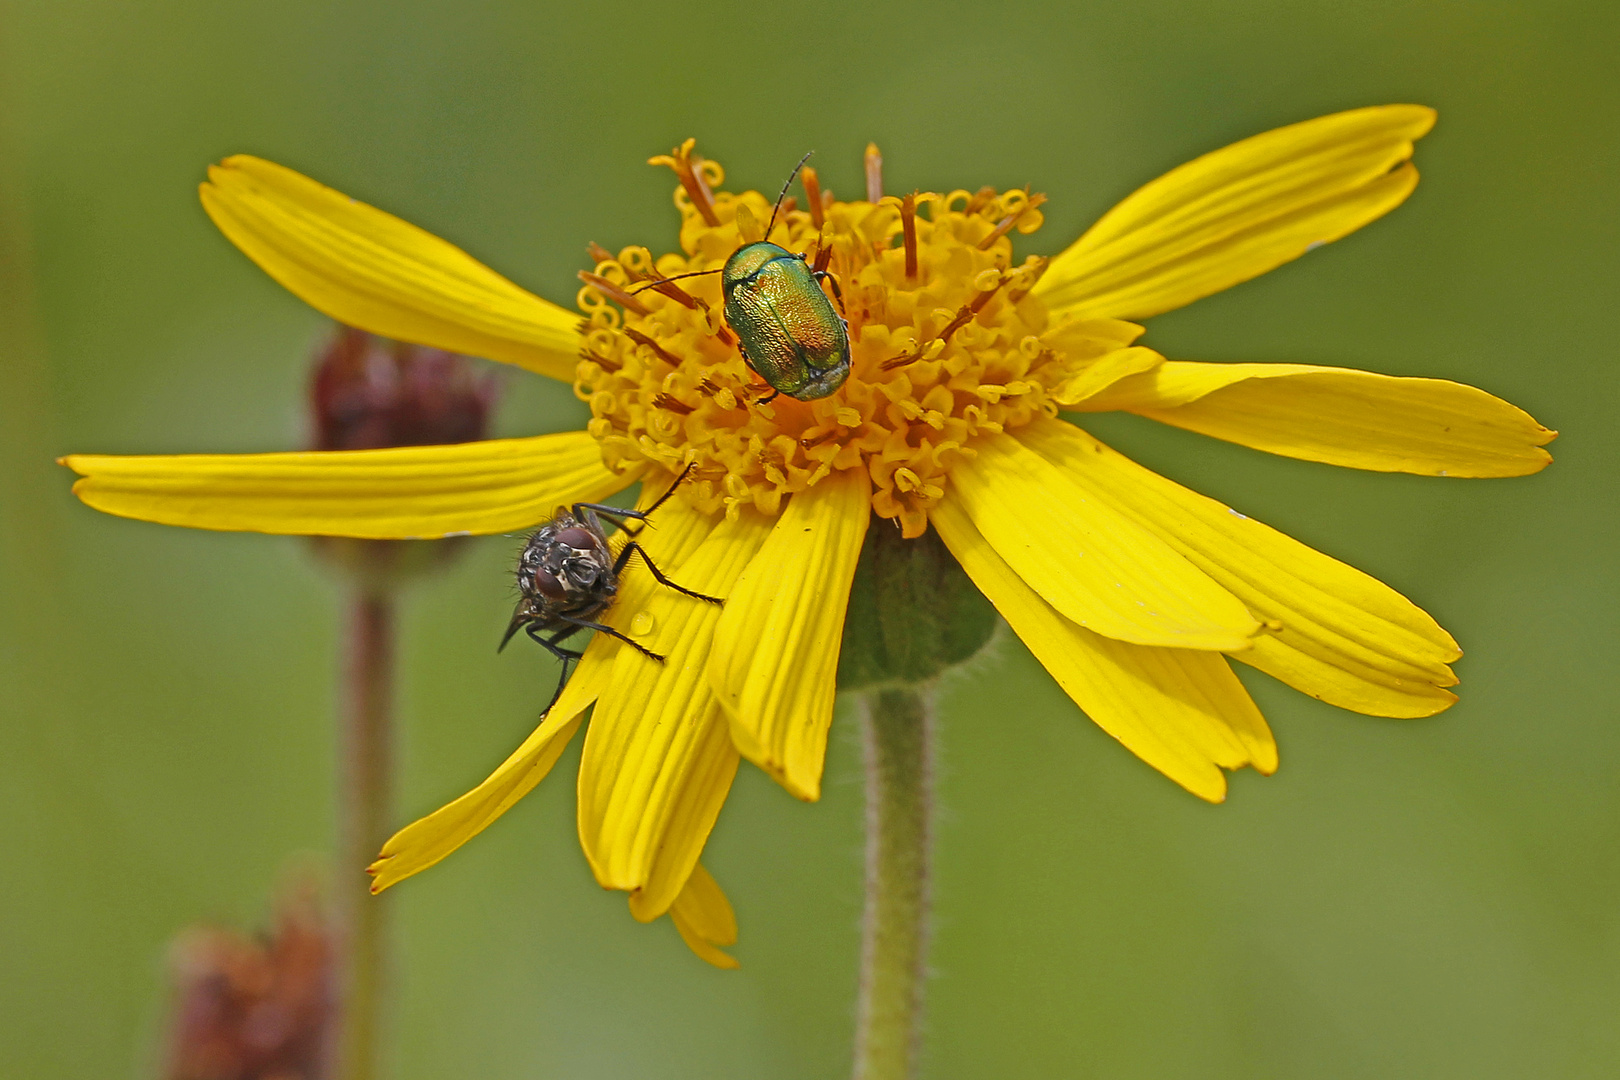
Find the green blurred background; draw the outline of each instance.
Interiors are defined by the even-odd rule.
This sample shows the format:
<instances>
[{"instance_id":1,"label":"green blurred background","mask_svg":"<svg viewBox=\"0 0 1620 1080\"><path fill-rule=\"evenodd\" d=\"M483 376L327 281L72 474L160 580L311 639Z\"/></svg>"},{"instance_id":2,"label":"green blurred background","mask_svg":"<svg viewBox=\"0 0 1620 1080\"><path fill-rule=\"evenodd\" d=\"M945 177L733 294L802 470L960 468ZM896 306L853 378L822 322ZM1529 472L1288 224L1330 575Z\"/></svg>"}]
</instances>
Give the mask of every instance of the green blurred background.
<instances>
[{"instance_id":1,"label":"green blurred background","mask_svg":"<svg viewBox=\"0 0 1620 1080\"><path fill-rule=\"evenodd\" d=\"M1316 362L1461 379L1505 396L1564 433L1538 478L1468 482L1356 473L1264 455L1120 416L1093 427L1132 455L1385 579L1435 614L1465 646L1461 704L1431 721L1383 721L1341 713L1243 669L1282 745L1277 776L1235 775L1226 806L1206 806L1141 765L1077 713L1014 639L946 692L937 933L928 1038L929 1077L1609 1077L1620 1073L1620 724L1616 724L1616 252L1620 239L1620 21L1612 2L1325 2L829 5L32 0L0 4L0 446L0 829L0 1074L43 1080L150 1075L165 1009L163 955L174 931L199 918L256 926L288 864L330 848L336 592L296 539L174 530L97 515L71 500L60 452L264 451L303 445L306 359L327 325L231 249L200 212L194 189L209 161L244 150L286 163L453 239L526 286L570 304L587 243L673 245L672 176L642 163L690 134L742 184L772 191L806 148L833 189L854 193L866 140L881 144L890 190L1028 184L1050 195L1047 226L1022 249L1054 252L1133 186L1196 154L1273 126L1348 107L1409 100L1438 106L1441 125L1419 148L1420 189L1390 218L1271 275L1152 322L1147 343L1180 358ZM739 909L741 971L715 972L688 954L667 921L643 928L592 882L573 833L574 748L540 790L450 860L399 888L398 1077L826 1077L847 1074L859 908L858 750L841 713L822 803L801 806L745 765L706 857ZM401 823L464 791L517 745L555 676L534 650L493 651L509 612L511 539L489 538L408 598L403 625ZM497 425L504 435L561 430L584 415L566 389L513 370Z\"/></svg>"}]
</instances>

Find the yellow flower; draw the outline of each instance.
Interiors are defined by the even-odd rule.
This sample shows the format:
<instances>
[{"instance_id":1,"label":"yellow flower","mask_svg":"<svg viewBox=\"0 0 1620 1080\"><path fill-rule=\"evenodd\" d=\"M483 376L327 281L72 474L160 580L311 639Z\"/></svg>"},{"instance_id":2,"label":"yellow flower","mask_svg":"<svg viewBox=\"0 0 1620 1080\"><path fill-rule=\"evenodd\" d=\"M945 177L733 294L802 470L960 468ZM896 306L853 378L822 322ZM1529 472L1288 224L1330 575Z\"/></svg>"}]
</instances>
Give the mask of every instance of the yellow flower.
<instances>
[{"instance_id":1,"label":"yellow flower","mask_svg":"<svg viewBox=\"0 0 1620 1080\"><path fill-rule=\"evenodd\" d=\"M1274 453L1366 469L1448 476L1521 476L1545 467L1552 433L1516 407L1464 384L1309 365L1175 362L1136 344L1140 320L1258 275L1378 218L1414 189L1413 144L1434 122L1431 109L1401 105L1349 111L1265 133L1197 159L1138 189L1059 255L1013 263L1008 233L1039 228L1041 196L987 189L838 202L806 176L806 206L785 208L770 239L827 265L841 285L853 347L852 375L836 394L810 402L764 396L721 319L716 275L642 288L657 278L718 268L739 243L760 238L772 206L759 192L724 193L722 171L684 146L658 160L677 171L681 253L601 252L572 313L526 292L442 240L278 165L237 156L212 169L201 197L218 226L276 280L333 318L386 336L505 361L569 383L593 411L587 431L452 446L338 453L68 458L84 502L111 513L194 527L390 538L500 533L532 526L572 500L599 500L641 479L643 506L689 463L694 474L642 538L658 564L687 588L727 598L722 610L630 575L606 621L666 656L664 666L597 634L563 695L531 737L482 785L391 838L373 869L378 890L434 864L489 824L544 777L594 702L579 774L578 833L599 883L629 892L632 914L645 922L668 912L694 951L725 967L736 929L729 903L698 860L743 755L801 799L817 799L851 577L873 512L916 538L931 524L979 588L1085 713L1141 758L1203 799L1223 799L1226 769L1277 767L1271 731L1227 662L1238 659L1322 700L1371 715L1425 717L1449 706L1457 644L1428 615L1384 584L1122 457L1058 413L1123 410Z\"/></svg>"}]
</instances>

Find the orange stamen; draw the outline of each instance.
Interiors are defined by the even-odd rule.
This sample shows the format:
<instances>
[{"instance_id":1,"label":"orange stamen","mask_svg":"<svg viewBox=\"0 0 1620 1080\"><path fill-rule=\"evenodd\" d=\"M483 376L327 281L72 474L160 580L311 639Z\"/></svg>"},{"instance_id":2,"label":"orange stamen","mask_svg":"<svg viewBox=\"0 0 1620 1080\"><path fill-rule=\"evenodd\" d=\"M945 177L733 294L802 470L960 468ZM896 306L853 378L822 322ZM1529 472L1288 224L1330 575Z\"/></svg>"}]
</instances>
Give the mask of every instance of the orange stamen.
<instances>
[{"instance_id":1,"label":"orange stamen","mask_svg":"<svg viewBox=\"0 0 1620 1080\"><path fill-rule=\"evenodd\" d=\"M1019 220L1028 212L1041 206L1047 199L1046 195L1038 193L1030 196L1026 204L1016 213L1007 215L998 222L991 234L979 243L978 247L982 250L988 250L995 242L1014 228Z\"/></svg>"},{"instance_id":2,"label":"orange stamen","mask_svg":"<svg viewBox=\"0 0 1620 1080\"><path fill-rule=\"evenodd\" d=\"M578 276L581 281L599 291L610 300L619 304L627 310L642 316L650 315L650 310L616 284L601 276L584 271L579 271Z\"/></svg>"},{"instance_id":3,"label":"orange stamen","mask_svg":"<svg viewBox=\"0 0 1620 1080\"><path fill-rule=\"evenodd\" d=\"M696 310L701 302L670 280L660 279L648 287L692 310Z\"/></svg>"},{"instance_id":4,"label":"orange stamen","mask_svg":"<svg viewBox=\"0 0 1620 1080\"><path fill-rule=\"evenodd\" d=\"M908 282L915 282L918 274L918 250L916 226L916 202L917 196L915 192L905 196L900 205L906 261L906 275Z\"/></svg>"},{"instance_id":5,"label":"orange stamen","mask_svg":"<svg viewBox=\"0 0 1620 1080\"><path fill-rule=\"evenodd\" d=\"M696 139L689 138L669 154L651 157L647 163L654 165L667 165L676 173L695 206L707 224L714 228L721 223L715 211L713 198L703 177L701 167L704 159L692 153Z\"/></svg>"},{"instance_id":6,"label":"orange stamen","mask_svg":"<svg viewBox=\"0 0 1620 1080\"><path fill-rule=\"evenodd\" d=\"M887 361L882 365L881 370L888 371L914 362L921 357L924 351L936 341L943 343L948 342L952 335L976 316L989 302L1004 284L1003 280L990 289L981 292L969 303L963 306L941 332L928 342L920 343L911 353L898 356Z\"/></svg>"},{"instance_id":7,"label":"orange stamen","mask_svg":"<svg viewBox=\"0 0 1620 1080\"><path fill-rule=\"evenodd\" d=\"M582 360L590 360L609 372L616 372L622 369L622 364L587 349L583 349L579 355Z\"/></svg>"},{"instance_id":8,"label":"orange stamen","mask_svg":"<svg viewBox=\"0 0 1620 1080\"><path fill-rule=\"evenodd\" d=\"M819 274L825 272L830 264L833 252L832 244L829 243L819 248L814 264L814 272Z\"/></svg>"},{"instance_id":9,"label":"orange stamen","mask_svg":"<svg viewBox=\"0 0 1620 1080\"><path fill-rule=\"evenodd\" d=\"M650 349L660 358L671 365L678 368L682 364L679 359L668 352L652 338L633 329L627 327L621 331L627 337L634 342Z\"/></svg>"},{"instance_id":10,"label":"orange stamen","mask_svg":"<svg viewBox=\"0 0 1620 1080\"><path fill-rule=\"evenodd\" d=\"M993 186L985 185L980 188L969 200L962 212L966 215L973 215L998 196L998 192Z\"/></svg>"},{"instance_id":11,"label":"orange stamen","mask_svg":"<svg viewBox=\"0 0 1620 1080\"><path fill-rule=\"evenodd\" d=\"M819 232L824 224L824 211L818 175L812 167L806 167L801 170L801 179L806 196L808 209L813 224Z\"/></svg>"},{"instance_id":12,"label":"orange stamen","mask_svg":"<svg viewBox=\"0 0 1620 1080\"><path fill-rule=\"evenodd\" d=\"M1009 301L1016 302L1029 294L1047 270L1050 262L1047 257L1029 255L1021 268L1014 272L1018 279L1008 292Z\"/></svg>"},{"instance_id":13,"label":"orange stamen","mask_svg":"<svg viewBox=\"0 0 1620 1080\"><path fill-rule=\"evenodd\" d=\"M695 406L688 405L667 393L660 393L652 399L655 407L678 413L682 415L689 415L695 411Z\"/></svg>"}]
</instances>

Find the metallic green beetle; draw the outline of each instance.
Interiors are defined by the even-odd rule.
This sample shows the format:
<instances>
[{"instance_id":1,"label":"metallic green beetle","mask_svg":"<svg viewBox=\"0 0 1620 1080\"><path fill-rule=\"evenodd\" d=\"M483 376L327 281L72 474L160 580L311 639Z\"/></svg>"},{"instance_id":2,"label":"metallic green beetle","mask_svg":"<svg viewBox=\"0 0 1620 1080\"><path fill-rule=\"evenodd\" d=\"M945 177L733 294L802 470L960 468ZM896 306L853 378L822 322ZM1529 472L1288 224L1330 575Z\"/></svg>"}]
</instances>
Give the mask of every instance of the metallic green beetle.
<instances>
[{"instance_id":1,"label":"metallic green beetle","mask_svg":"<svg viewBox=\"0 0 1620 1080\"><path fill-rule=\"evenodd\" d=\"M724 320L737 336L742 357L775 391L760 402L767 402L780 393L806 402L834 393L845 381L851 368L851 351L846 323L821 290L819 282L826 278L838 294L837 281L825 270L811 269L803 255L793 253L768 240L786 193L810 154L806 154L794 168L778 197L764 235L767 239L748 243L734 251L720 270L679 274L640 286L632 293L685 277L721 272Z\"/></svg>"},{"instance_id":2,"label":"metallic green beetle","mask_svg":"<svg viewBox=\"0 0 1620 1080\"><path fill-rule=\"evenodd\" d=\"M851 351L846 324L821 289L818 281L829 274L811 269L804 258L764 239L739 247L722 268L723 315L738 338L743 359L776 391L800 400L813 400L831 395L843 384L851 368Z\"/></svg>"}]
</instances>

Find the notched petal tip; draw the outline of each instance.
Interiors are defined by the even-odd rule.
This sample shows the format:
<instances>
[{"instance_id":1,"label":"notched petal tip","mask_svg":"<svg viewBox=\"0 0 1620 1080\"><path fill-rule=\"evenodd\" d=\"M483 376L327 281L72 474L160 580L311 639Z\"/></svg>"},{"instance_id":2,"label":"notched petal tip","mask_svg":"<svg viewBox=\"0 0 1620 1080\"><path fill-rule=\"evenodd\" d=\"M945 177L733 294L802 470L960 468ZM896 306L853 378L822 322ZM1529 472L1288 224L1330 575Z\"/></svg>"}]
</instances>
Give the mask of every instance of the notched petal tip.
<instances>
[{"instance_id":1,"label":"notched petal tip","mask_svg":"<svg viewBox=\"0 0 1620 1080\"><path fill-rule=\"evenodd\" d=\"M211 167L198 193L206 212L228 239L288 290L337 321L393 339L511 363L571 383L578 366L577 316L517 286L454 245L387 212L350 197L286 167L249 155L234 155Z\"/></svg>"},{"instance_id":2,"label":"notched petal tip","mask_svg":"<svg viewBox=\"0 0 1620 1080\"><path fill-rule=\"evenodd\" d=\"M583 431L552 435L426 447L233 455L180 455L158 456L70 455L65 464L82 474L72 490L87 505L118 516L212 530L395 539L512 532L545 519L559 502L596 501L622 489L635 478L615 475L602 466L598 443Z\"/></svg>"},{"instance_id":3,"label":"notched petal tip","mask_svg":"<svg viewBox=\"0 0 1620 1080\"><path fill-rule=\"evenodd\" d=\"M1037 289L1052 308L1096 316L1145 317L1174 309L1258 275L1368 224L1404 201L1418 181L1410 160L1414 142L1430 130L1436 115L1428 107L1399 105L1351 110L1268 131L1201 156L1144 185L1121 202L1066 251L1055 257Z\"/></svg>"}]
</instances>

